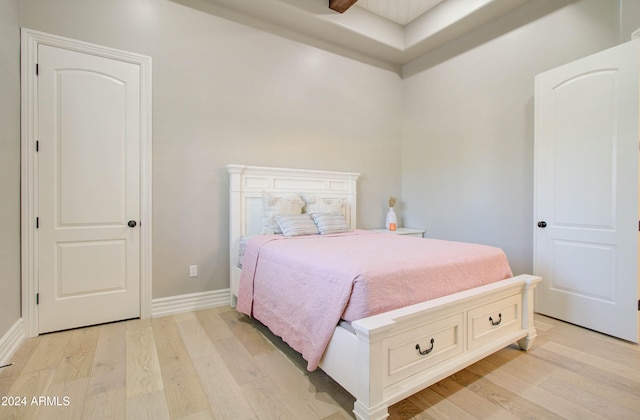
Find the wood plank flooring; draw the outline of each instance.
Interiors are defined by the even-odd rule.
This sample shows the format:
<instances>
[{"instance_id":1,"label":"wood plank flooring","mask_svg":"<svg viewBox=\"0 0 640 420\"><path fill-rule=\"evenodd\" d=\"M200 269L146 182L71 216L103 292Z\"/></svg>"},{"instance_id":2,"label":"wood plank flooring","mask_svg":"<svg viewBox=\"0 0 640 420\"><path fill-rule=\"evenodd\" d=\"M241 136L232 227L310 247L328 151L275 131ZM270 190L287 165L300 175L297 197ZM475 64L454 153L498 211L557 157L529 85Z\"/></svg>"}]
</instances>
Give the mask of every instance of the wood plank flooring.
<instances>
[{"instance_id":1,"label":"wood plank flooring","mask_svg":"<svg viewBox=\"0 0 640 420\"><path fill-rule=\"evenodd\" d=\"M305 361L264 328L227 306L149 320L132 320L44 335L25 341L13 358L11 366L0 368L0 419L279 419L351 419L354 399L322 371L306 372ZM640 419L640 346L538 315L538 337L529 353L511 346L390 407L390 419Z\"/></svg>"}]
</instances>

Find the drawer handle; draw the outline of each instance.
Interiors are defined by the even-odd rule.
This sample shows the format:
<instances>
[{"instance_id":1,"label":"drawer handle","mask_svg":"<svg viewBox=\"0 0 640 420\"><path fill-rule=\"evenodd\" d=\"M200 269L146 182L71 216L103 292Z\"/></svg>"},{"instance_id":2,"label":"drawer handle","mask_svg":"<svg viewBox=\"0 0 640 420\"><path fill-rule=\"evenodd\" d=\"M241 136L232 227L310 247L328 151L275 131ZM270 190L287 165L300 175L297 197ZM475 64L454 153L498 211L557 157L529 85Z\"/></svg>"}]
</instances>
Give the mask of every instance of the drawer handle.
<instances>
[{"instance_id":1,"label":"drawer handle","mask_svg":"<svg viewBox=\"0 0 640 420\"><path fill-rule=\"evenodd\" d=\"M420 349L420 345L418 344L416 344L415 348L417 349L421 356L422 355L426 355L433 351L434 345L434 338L432 338L430 342L431 346L430 348L423 351Z\"/></svg>"},{"instance_id":2,"label":"drawer handle","mask_svg":"<svg viewBox=\"0 0 640 420\"><path fill-rule=\"evenodd\" d=\"M500 324L502 320L502 315L503 314L499 313L499 320L494 322L492 317L489 317L489 320L493 326L496 326Z\"/></svg>"}]
</instances>

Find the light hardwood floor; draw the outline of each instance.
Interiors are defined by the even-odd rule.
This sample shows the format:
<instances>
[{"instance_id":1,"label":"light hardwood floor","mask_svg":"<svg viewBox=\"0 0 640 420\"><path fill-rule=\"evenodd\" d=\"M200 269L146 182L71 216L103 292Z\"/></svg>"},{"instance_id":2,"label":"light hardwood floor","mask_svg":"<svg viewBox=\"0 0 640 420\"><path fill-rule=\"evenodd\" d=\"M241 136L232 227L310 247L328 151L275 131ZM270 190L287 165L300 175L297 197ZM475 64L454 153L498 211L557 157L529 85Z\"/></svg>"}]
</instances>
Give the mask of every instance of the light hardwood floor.
<instances>
[{"instance_id":1,"label":"light hardwood floor","mask_svg":"<svg viewBox=\"0 0 640 420\"><path fill-rule=\"evenodd\" d=\"M321 371L307 372L303 359L262 328L227 306L149 320L134 320L50 334L27 340L13 358L11 366L0 368L0 396L6 405L0 407L0 419L271 419L351 419L354 399ZM530 351L524 352L510 346L454 375L391 407L391 419L534 419L640 419L640 350L639 346L542 316L535 316L539 335ZM16 407L16 398L27 404Z\"/></svg>"}]
</instances>

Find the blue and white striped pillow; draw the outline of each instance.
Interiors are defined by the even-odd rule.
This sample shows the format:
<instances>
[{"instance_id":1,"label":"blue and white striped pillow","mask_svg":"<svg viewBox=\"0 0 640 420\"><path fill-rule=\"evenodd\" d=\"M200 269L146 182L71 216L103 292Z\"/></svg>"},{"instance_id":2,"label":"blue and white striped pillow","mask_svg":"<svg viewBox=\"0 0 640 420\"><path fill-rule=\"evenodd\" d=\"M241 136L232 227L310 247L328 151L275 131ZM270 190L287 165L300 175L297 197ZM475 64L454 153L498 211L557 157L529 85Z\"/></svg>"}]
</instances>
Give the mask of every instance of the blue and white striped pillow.
<instances>
[{"instance_id":1,"label":"blue and white striped pillow","mask_svg":"<svg viewBox=\"0 0 640 420\"><path fill-rule=\"evenodd\" d=\"M319 234L318 229L310 215L306 214L302 214L300 215L276 215L275 220L285 236L298 236Z\"/></svg>"},{"instance_id":2,"label":"blue and white striped pillow","mask_svg":"<svg viewBox=\"0 0 640 420\"><path fill-rule=\"evenodd\" d=\"M352 230L348 223L346 221L343 214L339 213L312 213L311 216L321 234L330 234L337 233L348 232Z\"/></svg>"}]
</instances>

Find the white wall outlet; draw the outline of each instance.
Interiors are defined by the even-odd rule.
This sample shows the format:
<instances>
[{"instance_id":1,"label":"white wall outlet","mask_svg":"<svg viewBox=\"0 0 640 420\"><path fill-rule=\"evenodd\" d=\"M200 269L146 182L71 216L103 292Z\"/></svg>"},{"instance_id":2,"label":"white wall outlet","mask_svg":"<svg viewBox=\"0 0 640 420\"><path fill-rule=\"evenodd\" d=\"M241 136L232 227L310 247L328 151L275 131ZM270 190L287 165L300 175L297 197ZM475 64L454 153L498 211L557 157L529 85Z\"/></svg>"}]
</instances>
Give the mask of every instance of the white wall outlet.
<instances>
[{"instance_id":1,"label":"white wall outlet","mask_svg":"<svg viewBox=\"0 0 640 420\"><path fill-rule=\"evenodd\" d=\"M198 269L197 265L190 265L189 268L189 277L197 277L198 275Z\"/></svg>"}]
</instances>

